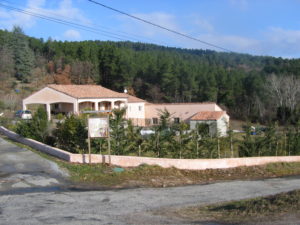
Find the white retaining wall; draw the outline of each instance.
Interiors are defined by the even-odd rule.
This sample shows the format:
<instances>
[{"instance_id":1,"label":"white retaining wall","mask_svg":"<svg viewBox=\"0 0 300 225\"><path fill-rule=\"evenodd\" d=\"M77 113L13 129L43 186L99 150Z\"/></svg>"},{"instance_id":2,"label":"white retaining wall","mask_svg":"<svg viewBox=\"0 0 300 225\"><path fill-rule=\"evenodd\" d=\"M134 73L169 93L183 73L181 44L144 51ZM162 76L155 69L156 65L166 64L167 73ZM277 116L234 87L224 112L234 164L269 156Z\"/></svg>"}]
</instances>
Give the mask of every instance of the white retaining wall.
<instances>
[{"instance_id":1,"label":"white retaining wall","mask_svg":"<svg viewBox=\"0 0 300 225\"><path fill-rule=\"evenodd\" d=\"M154 165L158 165L165 168L174 167L181 169L193 170L216 169L222 169L243 166L252 166L278 162L300 162L300 156L256 157L234 158L212 159L181 159L159 158L142 157L130 156L121 156L111 155L111 164L123 167L134 167L138 166L142 164ZM72 163L89 163L89 154L73 154L54 147L49 146L34 140L22 137L15 133L1 126L0 128L0 132L10 138L16 141L29 146L38 150L54 156ZM107 155L91 154L91 163L109 163L109 156Z\"/></svg>"}]
</instances>

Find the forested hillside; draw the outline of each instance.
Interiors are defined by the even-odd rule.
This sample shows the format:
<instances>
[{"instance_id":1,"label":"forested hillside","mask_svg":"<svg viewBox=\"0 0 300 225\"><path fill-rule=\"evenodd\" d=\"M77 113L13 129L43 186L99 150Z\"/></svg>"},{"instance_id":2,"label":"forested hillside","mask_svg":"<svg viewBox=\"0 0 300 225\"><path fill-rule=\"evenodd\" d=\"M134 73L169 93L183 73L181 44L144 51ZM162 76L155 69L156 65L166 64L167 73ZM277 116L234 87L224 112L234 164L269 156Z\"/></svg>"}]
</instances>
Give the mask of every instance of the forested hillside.
<instances>
[{"instance_id":1,"label":"forested hillside","mask_svg":"<svg viewBox=\"0 0 300 225\"><path fill-rule=\"evenodd\" d=\"M299 82L300 72L300 60L257 56L233 53L222 53L205 50L194 50L171 48L149 44L126 42L83 41L79 42L66 42L38 39L26 36L19 27L15 27L12 32L0 30L0 61L1 97L0 108L16 109L21 98L48 83L77 84L95 83L122 92L125 86L132 94L152 102L191 102L214 101L224 107L229 113L231 117L247 120L266 122L277 119L283 123L289 121L293 123L297 121L300 86Z\"/></svg>"}]
</instances>

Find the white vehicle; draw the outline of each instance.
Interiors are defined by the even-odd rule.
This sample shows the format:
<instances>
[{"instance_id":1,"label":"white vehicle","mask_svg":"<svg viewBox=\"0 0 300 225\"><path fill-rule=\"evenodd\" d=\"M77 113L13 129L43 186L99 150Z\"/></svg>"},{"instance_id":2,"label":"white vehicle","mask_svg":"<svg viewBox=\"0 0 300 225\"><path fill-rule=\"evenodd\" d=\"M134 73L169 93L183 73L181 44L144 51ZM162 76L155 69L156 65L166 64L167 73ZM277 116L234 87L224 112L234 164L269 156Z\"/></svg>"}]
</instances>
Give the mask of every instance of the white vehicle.
<instances>
[{"instance_id":1,"label":"white vehicle","mask_svg":"<svg viewBox=\"0 0 300 225\"><path fill-rule=\"evenodd\" d=\"M140 133L142 136L147 135L155 134L155 131L154 131L150 129L142 129L140 132Z\"/></svg>"},{"instance_id":2,"label":"white vehicle","mask_svg":"<svg viewBox=\"0 0 300 225\"><path fill-rule=\"evenodd\" d=\"M20 110L16 112L16 117L18 117L22 119L32 119L32 115L31 111L27 110Z\"/></svg>"}]
</instances>

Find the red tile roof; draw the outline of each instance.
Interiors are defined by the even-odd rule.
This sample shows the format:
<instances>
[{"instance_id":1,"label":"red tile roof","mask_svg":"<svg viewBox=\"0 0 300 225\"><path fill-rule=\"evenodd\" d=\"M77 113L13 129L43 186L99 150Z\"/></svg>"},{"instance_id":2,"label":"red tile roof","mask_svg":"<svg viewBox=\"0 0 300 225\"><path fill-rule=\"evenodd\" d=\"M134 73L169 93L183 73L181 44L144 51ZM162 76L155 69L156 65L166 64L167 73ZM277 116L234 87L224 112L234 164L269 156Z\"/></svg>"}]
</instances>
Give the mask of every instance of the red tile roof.
<instances>
[{"instance_id":1,"label":"red tile roof","mask_svg":"<svg viewBox=\"0 0 300 225\"><path fill-rule=\"evenodd\" d=\"M130 103L139 102L146 102L146 101L137 97L127 94L128 98L128 102Z\"/></svg>"},{"instance_id":2,"label":"red tile roof","mask_svg":"<svg viewBox=\"0 0 300 225\"><path fill-rule=\"evenodd\" d=\"M128 98L127 94L114 91L111 90L103 87L99 85L62 85L50 84L52 85L48 85L48 87L76 98Z\"/></svg>"},{"instance_id":3,"label":"red tile roof","mask_svg":"<svg viewBox=\"0 0 300 225\"><path fill-rule=\"evenodd\" d=\"M226 115L226 112L224 111L201 111L203 112L199 112L193 116L190 120L217 120L221 118L225 113Z\"/></svg>"},{"instance_id":4,"label":"red tile roof","mask_svg":"<svg viewBox=\"0 0 300 225\"><path fill-rule=\"evenodd\" d=\"M106 88L99 85L62 85L50 84L52 85L48 85L48 87L73 97L78 98L127 98L129 103L138 102L145 102L145 100L139 98L125 93L120 93Z\"/></svg>"},{"instance_id":5,"label":"red tile roof","mask_svg":"<svg viewBox=\"0 0 300 225\"><path fill-rule=\"evenodd\" d=\"M216 106L216 103L214 102L182 102L178 103L150 103L148 104L157 105L193 105L197 104L197 105L201 104L206 105L210 105L215 104Z\"/></svg>"}]
</instances>

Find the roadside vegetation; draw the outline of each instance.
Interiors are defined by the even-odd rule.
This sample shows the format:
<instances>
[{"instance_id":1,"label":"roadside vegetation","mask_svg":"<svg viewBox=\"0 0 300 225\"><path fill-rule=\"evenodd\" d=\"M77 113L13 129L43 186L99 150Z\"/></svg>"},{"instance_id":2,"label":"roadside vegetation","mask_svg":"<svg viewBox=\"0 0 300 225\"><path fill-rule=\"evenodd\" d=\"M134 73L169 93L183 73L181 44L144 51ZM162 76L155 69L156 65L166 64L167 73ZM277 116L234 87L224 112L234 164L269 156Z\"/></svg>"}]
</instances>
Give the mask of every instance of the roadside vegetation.
<instances>
[{"instance_id":1,"label":"roadside vegetation","mask_svg":"<svg viewBox=\"0 0 300 225\"><path fill-rule=\"evenodd\" d=\"M272 123L268 126L261 127L254 130L250 123L244 126L244 132L240 133L235 133L231 129L226 137L221 137L217 134L213 136L209 134L208 126L203 124L198 124L195 130L189 130L188 124L171 122L171 116L169 112L165 110L161 111L158 125L149 128L154 132L145 136L140 133L142 128L133 126L130 120L124 119L125 109L115 109L110 116L111 153L114 155L122 155L173 158L186 158L190 159L203 158L219 158L242 157L267 156L288 156L300 154L300 124L292 125L285 127L279 127L276 123ZM87 153L87 118L88 114L66 116L60 115L56 116L56 121L51 123L47 121L47 114L43 108L38 108L36 112L33 116L32 120L20 120L11 128L21 135L25 137L31 138L73 153ZM108 143L107 139L98 139L91 140L92 153L99 154L108 154ZM99 116L95 114L89 114L90 117Z\"/></svg>"},{"instance_id":2,"label":"roadside vegetation","mask_svg":"<svg viewBox=\"0 0 300 225\"><path fill-rule=\"evenodd\" d=\"M188 185L195 184L204 184L223 181L238 180L247 180L269 178L287 176L300 175L300 163L296 162L292 163L273 163L261 166L241 167L226 169L187 170L182 170L174 168L164 168L157 166L144 165L134 168L121 168L104 164L83 164L69 163L33 149L27 146L14 142L14 144L32 151L49 160L56 162L63 170L67 170L70 175L70 181L73 183L74 187L83 188L122 188L145 187L167 187ZM7 141L12 141L4 137Z\"/></svg>"},{"instance_id":3,"label":"roadside vegetation","mask_svg":"<svg viewBox=\"0 0 300 225\"><path fill-rule=\"evenodd\" d=\"M114 169L117 167L111 167L107 165L97 164L92 165L86 164L72 164L60 161L58 164L65 168L69 171L74 182L89 184L94 186L122 188L139 187L164 187L179 186L195 184L204 184L223 181L238 180L250 180L285 176L300 175L300 163L277 163L261 166L241 167L226 169L210 169L194 171L190 170L182 170L174 168L164 168L157 166L144 165L134 168L124 168L124 172L118 172Z\"/></svg>"},{"instance_id":4,"label":"roadside vegetation","mask_svg":"<svg viewBox=\"0 0 300 225\"><path fill-rule=\"evenodd\" d=\"M300 190L293 191L270 196L231 202L211 205L207 206L190 207L167 213L174 213L178 217L184 218L185 220L201 222L202 221L215 223L236 224L263 224L267 222L271 224L273 220L275 225L277 221L284 222L286 216L289 220L293 219L298 224L300 217L299 215L300 211Z\"/></svg>"}]
</instances>

